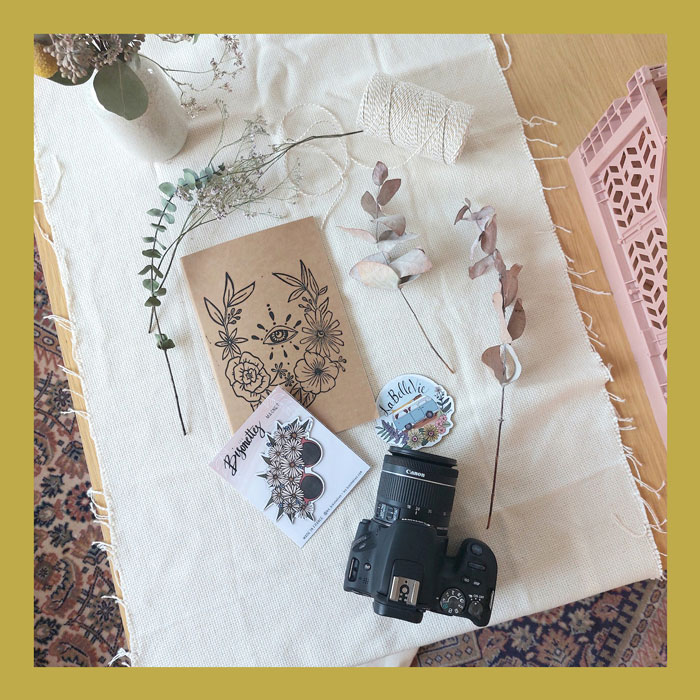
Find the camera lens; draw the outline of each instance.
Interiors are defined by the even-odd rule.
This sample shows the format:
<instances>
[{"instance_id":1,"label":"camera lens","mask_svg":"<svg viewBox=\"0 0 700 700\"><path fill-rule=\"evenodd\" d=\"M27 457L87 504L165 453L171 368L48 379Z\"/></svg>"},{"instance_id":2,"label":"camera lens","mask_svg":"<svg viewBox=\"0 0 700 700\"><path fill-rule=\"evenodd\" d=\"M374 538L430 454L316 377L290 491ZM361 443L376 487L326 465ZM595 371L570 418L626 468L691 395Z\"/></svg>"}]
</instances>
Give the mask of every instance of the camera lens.
<instances>
[{"instance_id":1,"label":"camera lens","mask_svg":"<svg viewBox=\"0 0 700 700\"><path fill-rule=\"evenodd\" d=\"M406 448L392 447L384 459L377 496L375 512L375 519L388 524L401 519L419 520L433 526L439 531L446 531L449 525L458 473L455 460L427 453L419 452Z\"/></svg>"}]
</instances>

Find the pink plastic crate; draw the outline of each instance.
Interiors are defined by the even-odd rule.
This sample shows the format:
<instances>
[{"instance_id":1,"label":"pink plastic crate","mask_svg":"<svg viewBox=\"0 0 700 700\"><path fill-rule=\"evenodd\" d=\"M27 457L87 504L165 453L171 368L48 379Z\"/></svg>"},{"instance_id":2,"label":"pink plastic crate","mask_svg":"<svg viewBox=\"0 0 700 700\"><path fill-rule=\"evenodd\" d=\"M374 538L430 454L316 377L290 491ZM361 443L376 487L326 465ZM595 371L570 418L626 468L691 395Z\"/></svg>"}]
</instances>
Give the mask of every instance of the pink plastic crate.
<instances>
[{"instance_id":1,"label":"pink plastic crate","mask_svg":"<svg viewBox=\"0 0 700 700\"><path fill-rule=\"evenodd\" d=\"M615 100L581 144L568 159L574 178L603 262L604 268L644 383L661 435L666 443L667 421L667 213L666 186L667 162L667 65L640 68L627 83L628 96Z\"/></svg>"}]
</instances>

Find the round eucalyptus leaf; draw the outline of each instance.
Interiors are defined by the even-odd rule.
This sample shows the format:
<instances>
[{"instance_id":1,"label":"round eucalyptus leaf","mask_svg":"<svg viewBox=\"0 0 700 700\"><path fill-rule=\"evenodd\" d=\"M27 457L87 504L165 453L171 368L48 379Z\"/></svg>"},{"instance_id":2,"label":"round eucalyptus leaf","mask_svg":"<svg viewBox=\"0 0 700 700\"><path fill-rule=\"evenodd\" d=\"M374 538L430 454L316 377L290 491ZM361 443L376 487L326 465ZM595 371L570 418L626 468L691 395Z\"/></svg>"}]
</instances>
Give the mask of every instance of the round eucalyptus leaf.
<instances>
[{"instance_id":1,"label":"round eucalyptus leaf","mask_svg":"<svg viewBox=\"0 0 700 700\"><path fill-rule=\"evenodd\" d=\"M106 109L128 120L133 120L144 114L148 106L148 94L142 81L130 67L122 61L118 60L114 63L100 68L94 78L93 85L97 97L102 106Z\"/></svg>"}]
</instances>

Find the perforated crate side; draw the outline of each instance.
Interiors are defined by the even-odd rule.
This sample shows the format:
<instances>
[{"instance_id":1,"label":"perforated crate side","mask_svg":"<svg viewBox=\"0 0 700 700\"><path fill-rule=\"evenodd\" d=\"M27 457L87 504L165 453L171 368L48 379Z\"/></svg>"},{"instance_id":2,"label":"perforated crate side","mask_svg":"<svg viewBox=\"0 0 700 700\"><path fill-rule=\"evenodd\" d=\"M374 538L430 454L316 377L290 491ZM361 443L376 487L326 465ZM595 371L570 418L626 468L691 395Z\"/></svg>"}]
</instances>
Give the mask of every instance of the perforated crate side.
<instances>
[{"instance_id":1,"label":"perforated crate side","mask_svg":"<svg viewBox=\"0 0 700 700\"><path fill-rule=\"evenodd\" d=\"M640 68L627 83L629 95L615 100L581 144L569 158L569 163L603 262L605 270L662 436L666 440L667 356L667 214L666 210L667 70L665 65Z\"/></svg>"}]
</instances>

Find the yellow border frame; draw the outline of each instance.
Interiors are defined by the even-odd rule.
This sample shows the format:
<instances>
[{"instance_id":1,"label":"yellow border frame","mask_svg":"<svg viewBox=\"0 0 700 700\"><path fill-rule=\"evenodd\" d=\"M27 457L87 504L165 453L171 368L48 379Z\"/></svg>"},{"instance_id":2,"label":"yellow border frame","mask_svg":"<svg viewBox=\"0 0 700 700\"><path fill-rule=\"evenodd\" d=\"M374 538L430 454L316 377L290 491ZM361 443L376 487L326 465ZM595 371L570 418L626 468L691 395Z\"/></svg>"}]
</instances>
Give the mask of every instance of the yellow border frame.
<instances>
[{"instance_id":1,"label":"yellow border frame","mask_svg":"<svg viewBox=\"0 0 700 700\"><path fill-rule=\"evenodd\" d=\"M389 3L357 1L340 6L328 2L282 3L184 3L179 0L148 5L124 0L109 6L83 2L12 5L2 37L5 154L4 179L10 190L5 196L3 297L6 301L3 328L5 458L4 542L7 553L2 577L4 685L9 693L27 695L123 697L124 692L179 697L214 690L259 696L371 694L460 697L477 692L547 697L672 696L694 688L693 657L697 644L695 628L697 597L693 595L698 567L692 555L697 549L693 521L698 484L692 422L697 404L695 373L697 310L693 287L700 250L692 222L697 164L690 156L697 147L698 98L696 25L687 3L638 1L630 4L593 1L578 6L559 2L502 2L492 5L461 4L452 7L406 1ZM210 31L223 24L232 31L359 32L377 31L394 32L504 31L526 33L586 32L667 33L674 88L669 130L671 146L670 193L674 237L670 257L672 302L669 437L669 471L673 552L669 566L669 666L664 669L640 669L621 671L545 669L488 673L483 669L380 670L330 669L243 669L126 671L97 678L98 669L87 670L85 675L69 669L33 669L32 568L30 451L33 409L28 405L31 370L31 240L28 234L32 161L32 130L31 33L48 28L77 29L86 24L120 29Z\"/></svg>"}]
</instances>

